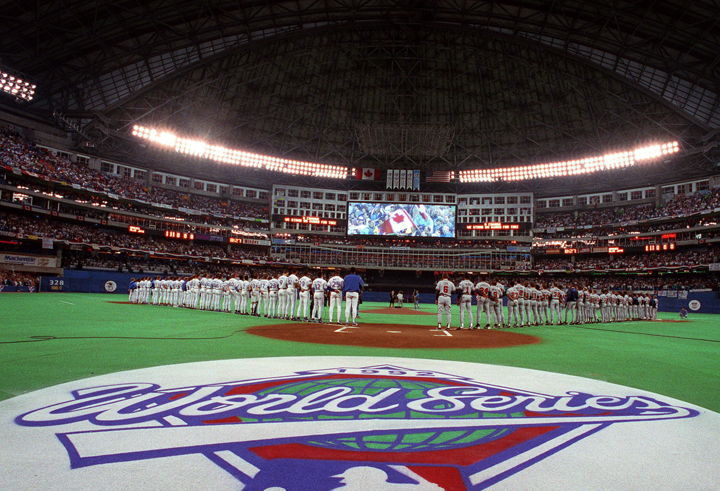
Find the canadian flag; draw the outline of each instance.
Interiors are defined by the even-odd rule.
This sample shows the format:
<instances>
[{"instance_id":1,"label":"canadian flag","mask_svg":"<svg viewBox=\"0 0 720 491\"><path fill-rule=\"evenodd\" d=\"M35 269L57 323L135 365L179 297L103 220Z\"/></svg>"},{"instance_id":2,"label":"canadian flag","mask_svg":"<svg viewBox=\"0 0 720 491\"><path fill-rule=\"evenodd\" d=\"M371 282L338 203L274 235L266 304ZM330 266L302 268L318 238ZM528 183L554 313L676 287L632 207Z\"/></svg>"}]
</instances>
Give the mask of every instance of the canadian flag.
<instances>
[{"instance_id":1,"label":"canadian flag","mask_svg":"<svg viewBox=\"0 0 720 491\"><path fill-rule=\"evenodd\" d=\"M356 178L363 180L380 180L380 169L372 168L357 168L356 171Z\"/></svg>"},{"instance_id":2,"label":"canadian flag","mask_svg":"<svg viewBox=\"0 0 720 491\"><path fill-rule=\"evenodd\" d=\"M383 235L386 234L411 234L416 228L416 226L409 214L404 209L400 209L393 212L389 218L381 225L380 229Z\"/></svg>"}]
</instances>

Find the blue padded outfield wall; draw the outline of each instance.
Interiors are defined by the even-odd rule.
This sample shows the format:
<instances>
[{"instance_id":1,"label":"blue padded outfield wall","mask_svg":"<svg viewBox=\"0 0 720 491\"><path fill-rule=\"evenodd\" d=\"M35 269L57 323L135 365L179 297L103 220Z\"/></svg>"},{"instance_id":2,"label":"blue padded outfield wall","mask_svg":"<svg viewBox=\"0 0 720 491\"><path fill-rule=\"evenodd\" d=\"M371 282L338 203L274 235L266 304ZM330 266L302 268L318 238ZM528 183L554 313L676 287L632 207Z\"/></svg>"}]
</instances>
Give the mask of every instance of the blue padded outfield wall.
<instances>
[{"instance_id":1,"label":"blue padded outfield wall","mask_svg":"<svg viewBox=\"0 0 720 491\"><path fill-rule=\"evenodd\" d=\"M138 274L132 273L109 272L93 270L65 270L64 277L41 277L40 292L72 292L95 293L119 293L126 294L130 279L148 276L163 276L149 273ZM685 307L689 313L705 313L720 314L720 299L718 292L708 291L693 291L687 292L664 291L658 292L659 310L665 312L679 312L681 308ZM389 304L389 291L376 292L367 290L363 295L363 301L382 302ZM433 304L435 300L434 294L421 293L421 304ZM412 304L409 300L409 294L405 294L405 306L412 308ZM457 298L453 295L453 305Z\"/></svg>"}]
</instances>

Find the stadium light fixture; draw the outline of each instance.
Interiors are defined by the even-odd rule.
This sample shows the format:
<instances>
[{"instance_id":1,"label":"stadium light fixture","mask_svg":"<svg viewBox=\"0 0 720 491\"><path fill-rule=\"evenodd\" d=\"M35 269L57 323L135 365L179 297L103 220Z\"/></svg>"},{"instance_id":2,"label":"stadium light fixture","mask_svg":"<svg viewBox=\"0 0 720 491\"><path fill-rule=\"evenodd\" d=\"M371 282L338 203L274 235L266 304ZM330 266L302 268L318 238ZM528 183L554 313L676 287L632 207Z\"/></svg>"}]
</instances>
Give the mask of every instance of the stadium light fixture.
<instances>
[{"instance_id":1,"label":"stadium light fixture","mask_svg":"<svg viewBox=\"0 0 720 491\"><path fill-rule=\"evenodd\" d=\"M348 167L284 159L246 152L217 145L212 145L201 140L180 137L169 131L160 131L156 129L134 125L131 134L136 137L150 141L160 146L171 148L177 153L204 158L218 162L255 168L262 168L273 171L299 175L305 175L338 179L346 179L348 175Z\"/></svg>"},{"instance_id":2,"label":"stadium light fixture","mask_svg":"<svg viewBox=\"0 0 720 491\"><path fill-rule=\"evenodd\" d=\"M0 89L4 92L18 99L29 101L33 99L35 93L36 85L22 79L17 76L7 72L3 71L0 74Z\"/></svg>"},{"instance_id":3,"label":"stadium light fixture","mask_svg":"<svg viewBox=\"0 0 720 491\"><path fill-rule=\"evenodd\" d=\"M640 163L656 160L665 156L679 152L679 143L676 141L639 147L631 151L609 153L604 155L594 156L578 160L564 161L506 168L463 170L459 171L459 182L488 182L500 180L512 181L573 175L590 174L606 170L620 169L633 166Z\"/></svg>"}]
</instances>

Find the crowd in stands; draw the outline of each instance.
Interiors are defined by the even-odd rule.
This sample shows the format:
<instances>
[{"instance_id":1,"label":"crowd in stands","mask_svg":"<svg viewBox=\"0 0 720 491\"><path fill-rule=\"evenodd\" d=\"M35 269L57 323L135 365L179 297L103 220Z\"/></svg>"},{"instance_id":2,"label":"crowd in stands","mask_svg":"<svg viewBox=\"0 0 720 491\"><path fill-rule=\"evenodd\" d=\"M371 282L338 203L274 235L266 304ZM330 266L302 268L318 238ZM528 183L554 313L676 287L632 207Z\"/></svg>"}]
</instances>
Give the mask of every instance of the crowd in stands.
<instances>
[{"instance_id":1,"label":"crowd in stands","mask_svg":"<svg viewBox=\"0 0 720 491\"><path fill-rule=\"evenodd\" d=\"M565 257L561 258L540 257L535 259L534 269L545 271L563 271L621 269L640 270L653 268L706 265L720 261L720 247L709 247L699 250L694 250L667 252L661 252L649 254L633 255L616 255L608 257L577 257L574 263Z\"/></svg>"},{"instance_id":2,"label":"crowd in stands","mask_svg":"<svg viewBox=\"0 0 720 491\"><path fill-rule=\"evenodd\" d=\"M688 195L682 194L676 195L666 203L660 206L649 204L588 210L584 210L580 212L552 213L537 214L534 227L540 229L563 227L568 228L575 228L593 225L598 226L645 220L657 218L666 218L689 215L695 213L720 207L720 187Z\"/></svg>"},{"instance_id":3,"label":"crowd in stands","mask_svg":"<svg viewBox=\"0 0 720 491\"><path fill-rule=\"evenodd\" d=\"M221 245L210 245L173 240L156 237L123 233L113 233L106 229L94 226L72 224L55 219L36 217L0 212L0 232L8 232L24 236L33 235L76 243L91 244L157 253L163 253L188 256L242 260L240 259L266 260L264 249L233 246L231 251Z\"/></svg>"},{"instance_id":4,"label":"crowd in stands","mask_svg":"<svg viewBox=\"0 0 720 491\"><path fill-rule=\"evenodd\" d=\"M76 163L64 157L57 156L37 147L30 141L9 129L2 129L0 133L0 164L31 172L76 185L88 190L116 195L122 198L138 200L172 206L177 208L182 207L212 214L224 214L237 217L269 219L267 207L260 205L179 192L156 187L149 188L143 181L103 173Z\"/></svg>"},{"instance_id":5,"label":"crowd in stands","mask_svg":"<svg viewBox=\"0 0 720 491\"><path fill-rule=\"evenodd\" d=\"M267 219L267 213L262 206L244 203L232 203L233 208L247 207L247 213L243 215L246 219L224 218L208 215L204 216L184 213L167 209L131 203L69 189L59 189L47 184L32 183L13 177L7 177L6 184L37 193L43 194L43 198L73 200L73 205L57 201L58 205L52 204L51 208L62 213L98 219L109 219L120 222L131 223L145 219L115 212L129 212L145 216L201 223L208 226L227 226L236 225L244 230L269 230L269 221L262 222L249 218L258 215L261 219L263 214ZM8 201L12 201L12 193L5 192L2 199Z\"/></svg>"},{"instance_id":6,"label":"crowd in stands","mask_svg":"<svg viewBox=\"0 0 720 491\"><path fill-rule=\"evenodd\" d=\"M468 241L458 240L444 241L432 239L380 238L350 237L326 237L314 235L299 235L290 237L298 243L311 243L315 244L320 243L324 245L340 245L393 248L412 248L435 249L505 249L507 242L477 241Z\"/></svg>"},{"instance_id":7,"label":"crowd in stands","mask_svg":"<svg viewBox=\"0 0 720 491\"><path fill-rule=\"evenodd\" d=\"M16 272L9 270L4 270L0 269L0 286L37 286L39 274L24 272Z\"/></svg>"},{"instance_id":8,"label":"crowd in stands","mask_svg":"<svg viewBox=\"0 0 720 491\"><path fill-rule=\"evenodd\" d=\"M576 286L583 285L592 290L633 291L659 291L664 290L677 291L703 289L711 289L716 290L720 289L720 276L712 273L693 273L691 274L669 274L660 276L654 275L622 275L618 276L610 274L601 276L593 275L573 274L572 276L562 275L545 274L538 276L522 276L502 274L497 276L505 285L511 285L518 282L523 283L527 281L548 284L556 283L566 286L572 284ZM464 278L461 273L450 275L450 280L457 284ZM441 272L437 272L434 277L437 282L441 277Z\"/></svg>"}]
</instances>

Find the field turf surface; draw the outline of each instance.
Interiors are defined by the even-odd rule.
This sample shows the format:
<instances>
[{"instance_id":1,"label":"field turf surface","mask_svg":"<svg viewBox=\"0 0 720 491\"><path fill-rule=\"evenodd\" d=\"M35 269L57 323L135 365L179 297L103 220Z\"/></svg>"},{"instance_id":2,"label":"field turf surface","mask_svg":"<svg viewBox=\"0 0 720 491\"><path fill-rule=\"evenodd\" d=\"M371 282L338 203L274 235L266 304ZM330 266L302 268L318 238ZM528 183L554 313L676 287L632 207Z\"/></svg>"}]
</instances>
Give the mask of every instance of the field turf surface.
<instances>
[{"instance_id":1,"label":"field turf surface","mask_svg":"<svg viewBox=\"0 0 720 491\"><path fill-rule=\"evenodd\" d=\"M676 313L660 313L661 322L634 322L572 326L547 326L516 329L511 331L541 337L541 343L507 348L477 349L398 349L304 343L271 339L247 333L248 328L259 324L282 324L288 321L167 307L125 304L126 295L84 294L11 294L0 294L0 400L61 383L103 374L145 367L221 359L296 356L384 356L438 359L522 367L595 379L655 392L720 412L720 317L691 313L687 322L679 322ZM437 326L436 316L412 314L412 305L392 315L368 312L386 307L385 302L361 304L359 323L389 323ZM453 326L459 326L459 308L453 305ZM435 313L436 305L424 304L422 310Z\"/></svg>"}]
</instances>

